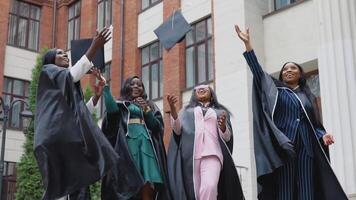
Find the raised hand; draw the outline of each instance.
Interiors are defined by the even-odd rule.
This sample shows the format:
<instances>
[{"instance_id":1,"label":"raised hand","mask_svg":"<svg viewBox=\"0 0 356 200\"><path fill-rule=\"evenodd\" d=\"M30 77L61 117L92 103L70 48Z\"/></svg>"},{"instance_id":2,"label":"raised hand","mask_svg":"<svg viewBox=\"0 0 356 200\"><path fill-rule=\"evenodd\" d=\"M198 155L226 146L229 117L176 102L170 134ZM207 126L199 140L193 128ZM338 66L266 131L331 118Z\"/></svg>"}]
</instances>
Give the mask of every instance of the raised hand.
<instances>
[{"instance_id":1,"label":"raised hand","mask_svg":"<svg viewBox=\"0 0 356 200\"><path fill-rule=\"evenodd\" d=\"M334 139L333 135L329 133L328 133L324 135L323 138L324 144L328 146L329 145L333 144L335 142Z\"/></svg>"},{"instance_id":2,"label":"raised hand","mask_svg":"<svg viewBox=\"0 0 356 200\"><path fill-rule=\"evenodd\" d=\"M108 42L111 38L111 33L109 28L104 28L104 29L99 32L101 33L96 32L96 33L95 37L94 37L91 45L87 51L86 54L87 58L91 61L94 59L97 49L102 48L106 42Z\"/></svg>"},{"instance_id":3,"label":"raised hand","mask_svg":"<svg viewBox=\"0 0 356 200\"><path fill-rule=\"evenodd\" d=\"M223 132L227 131L226 130L226 113L225 111L219 116L218 121L219 129Z\"/></svg>"},{"instance_id":4,"label":"raised hand","mask_svg":"<svg viewBox=\"0 0 356 200\"><path fill-rule=\"evenodd\" d=\"M90 70L92 75L96 77L99 81L98 83L94 85L94 95L95 93L93 100L94 105L96 105L99 99L102 95L104 86L106 85L106 80L102 75L100 72L100 70L96 68L93 68Z\"/></svg>"},{"instance_id":5,"label":"raised hand","mask_svg":"<svg viewBox=\"0 0 356 200\"><path fill-rule=\"evenodd\" d=\"M167 98L168 103L170 107L170 112L172 117L176 120L178 117L177 111L176 108L176 103L178 102L178 98L176 96L168 95Z\"/></svg>"},{"instance_id":6,"label":"raised hand","mask_svg":"<svg viewBox=\"0 0 356 200\"><path fill-rule=\"evenodd\" d=\"M147 112L149 110L149 106L146 100L141 97L137 97L136 99L135 97L135 102L142 108L144 112Z\"/></svg>"},{"instance_id":7,"label":"raised hand","mask_svg":"<svg viewBox=\"0 0 356 200\"><path fill-rule=\"evenodd\" d=\"M93 38L92 45L99 47L97 48L103 47L105 43L109 41L111 38L111 33L109 28L105 28L101 30L100 33L96 32L96 36Z\"/></svg>"},{"instance_id":8,"label":"raised hand","mask_svg":"<svg viewBox=\"0 0 356 200\"><path fill-rule=\"evenodd\" d=\"M251 43L250 39L249 28L245 29L247 30L243 32L238 25L235 25L235 30L238 36L244 43L246 47L247 52L248 51L251 51L252 49Z\"/></svg>"}]
</instances>

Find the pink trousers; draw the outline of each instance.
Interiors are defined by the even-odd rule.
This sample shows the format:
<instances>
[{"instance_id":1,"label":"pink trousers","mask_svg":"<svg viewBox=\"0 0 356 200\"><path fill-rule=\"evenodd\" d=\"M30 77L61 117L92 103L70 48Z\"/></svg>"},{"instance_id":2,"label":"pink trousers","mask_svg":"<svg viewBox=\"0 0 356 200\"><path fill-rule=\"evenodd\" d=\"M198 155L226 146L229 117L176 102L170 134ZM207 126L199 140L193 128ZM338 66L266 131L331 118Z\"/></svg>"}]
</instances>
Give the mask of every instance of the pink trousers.
<instances>
[{"instance_id":1,"label":"pink trousers","mask_svg":"<svg viewBox=\"0 0 356 200\"><path fill-rule=\"evenodd\" d=\"M221 164L217 156L208 156L200 159L194 159L194 180L195 192L197 199L198 200L216 200L217 198L218 190L217 186L218 186L219 177L221 169Z\"/></svg>"}]
</instances>

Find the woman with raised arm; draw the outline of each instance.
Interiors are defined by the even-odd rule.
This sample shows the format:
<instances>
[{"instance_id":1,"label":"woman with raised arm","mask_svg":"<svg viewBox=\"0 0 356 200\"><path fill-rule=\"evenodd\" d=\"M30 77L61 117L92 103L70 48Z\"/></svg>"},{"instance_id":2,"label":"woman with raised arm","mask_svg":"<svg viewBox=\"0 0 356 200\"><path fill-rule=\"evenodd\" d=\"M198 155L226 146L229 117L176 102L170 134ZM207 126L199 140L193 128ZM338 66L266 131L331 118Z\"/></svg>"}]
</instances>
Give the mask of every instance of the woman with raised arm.
<instances>
[{"instance_id":1,"label":"woman with raised arm","mask_svg":"<svg viewBox=\"0 0 356 200\"><path fill-rule=\"evenodd\" d=\"M80 80L92 67L91 60L93 59L97 49L102 48L110 38L109 30L105 28L93 38L93 41L86 53L74 66L69 67L69 59L67 54L61 49L52 49L48 50L43 59L43 66L40 75L37 91L35 124L34 151L42 177L45 189L43 200L50 200L59 198L69 194L74 194L93 183L101 179L110 168L116 165L116 161L118 157L116 153L93 120L91 115L83 100L83 96L80 85ZM95 97L90 101L94 105L98 101ZM86 196L79 199L88 199L87 194Z\"/></svg>"},{"instance_id":2,"label":"woman with raised arm","mask_svg":"<svg viewBox=\"0 0 356 200\"><path fill-rule=\"evenodd\" d=\"M336 177L330 165L326 146L330 145L334 143L334 139L331 134L326 132L319 119L319 114L315 99L307 85L304 72L301 66L293 62L288 62L283 65L278 80L273 78L265 72L259 64L252 47L250 38L249 29L244 32L240 30L239 26L235 26L238 37L244 42L247 51L243 54L248 64L253 75L254 143L258 189L258 198L264 200L317 200L321 199L326 200L346 200L347 198Z\"/></svg>"},{"instance_id":3,"label":"woman with raised arm","mask_svg":"<svg viewBox=\"0 0 356 200\"><path fill-rule=\"evenodd\" d=\"M244 198L238 175L236 169L232 156L233 144L233 134L230 119L230 114L228 110L218 102L215 92L207 85L199 85L194 88L189 104L179 112L178 116L176 106L177 98L173 96L168 95L167 99L170 107L171 119L171 124L173 131L168 151L168 170L170 185L175 200L215 200L219 199L224 200L243 200Z\"/></svg>"}]
</instances>

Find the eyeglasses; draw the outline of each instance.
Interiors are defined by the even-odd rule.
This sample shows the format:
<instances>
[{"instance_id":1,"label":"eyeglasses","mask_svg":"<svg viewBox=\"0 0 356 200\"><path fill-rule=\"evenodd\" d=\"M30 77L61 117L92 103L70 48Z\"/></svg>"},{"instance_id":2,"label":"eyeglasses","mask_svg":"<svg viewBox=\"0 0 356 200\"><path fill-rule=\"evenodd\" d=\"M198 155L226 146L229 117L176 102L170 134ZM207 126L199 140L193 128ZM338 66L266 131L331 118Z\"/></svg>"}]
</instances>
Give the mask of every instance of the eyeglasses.
<instances>
[{"instance_id":1,"label":"eyeglasses","mask_svg":"<svg viewBox=\"0 0 356 200\"><path fill-rule=\"evenodd\" d=\"M199 89L205 90L209 89L209 85L200 85L198 86L197 86L193 89L197 90L201 90Z\"/></svg>"}]
</instances>

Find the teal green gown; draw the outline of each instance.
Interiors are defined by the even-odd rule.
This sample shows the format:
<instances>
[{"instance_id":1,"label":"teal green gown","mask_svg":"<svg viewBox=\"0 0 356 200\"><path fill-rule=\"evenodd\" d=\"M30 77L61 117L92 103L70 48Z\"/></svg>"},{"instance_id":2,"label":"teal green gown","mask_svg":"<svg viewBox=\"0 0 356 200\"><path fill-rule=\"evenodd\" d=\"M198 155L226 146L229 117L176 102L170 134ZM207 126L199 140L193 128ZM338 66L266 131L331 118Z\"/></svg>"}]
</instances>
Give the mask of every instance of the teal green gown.
<instances>
[{"instance_id":1,"label":"teal green gown","mask_svg":"<svg viewBox=\"0 0 356 200\"><path fill-rule=\"evenodd\" d=\"M153 147L150 139L149 134L144 124L135 123L133 124L128 124L128 133L126 139L131 155L138 170L142 176L145 182L156 183L163 183L162 176L158 165ZM134 104L130 103L128 107L130 119L138 118L142 119L145 114L144 119L146 124L153 123L154 117L152 111L144 113L140 107ZM106 107L106 112L110 113L113 112L117 112L119 108L118 107L112 95L108 86L105 86L103 92L105 105Z\"/></svg>"}]
</instances>

